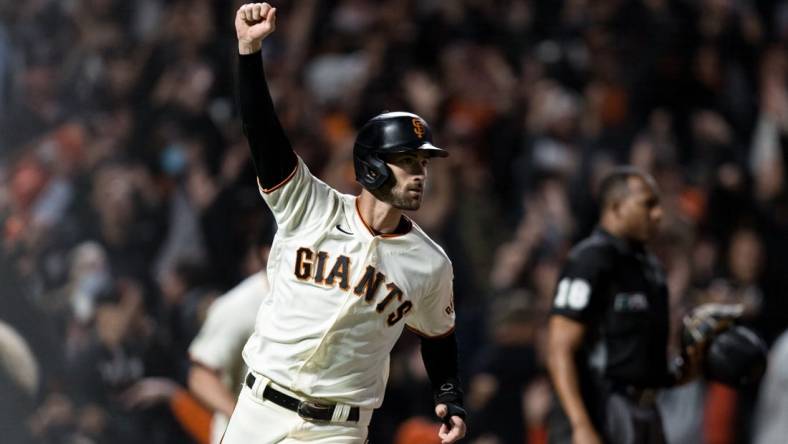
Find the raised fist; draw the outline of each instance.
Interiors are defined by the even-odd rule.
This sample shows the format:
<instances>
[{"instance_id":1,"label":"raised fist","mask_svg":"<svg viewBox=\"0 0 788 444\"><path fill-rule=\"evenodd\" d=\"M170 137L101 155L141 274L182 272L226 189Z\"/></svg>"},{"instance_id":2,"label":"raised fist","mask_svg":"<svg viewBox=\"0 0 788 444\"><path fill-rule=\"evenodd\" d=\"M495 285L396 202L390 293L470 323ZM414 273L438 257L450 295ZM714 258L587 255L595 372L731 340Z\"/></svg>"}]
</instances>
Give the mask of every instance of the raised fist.
<instances>
[{"instance_id":1,"label":"raised fist","mask_svg":"<svg viewBox=\"0 0 788 444\"><path fill-rule=\"evenodd\" d=\"M237 12L235 20L235 24L239 46L239 52L242 54L249 54L260 50L262 40L275 30L276 22L276 9L267 3L254 3L242 5Z\"/></svg>"}]
</instances>

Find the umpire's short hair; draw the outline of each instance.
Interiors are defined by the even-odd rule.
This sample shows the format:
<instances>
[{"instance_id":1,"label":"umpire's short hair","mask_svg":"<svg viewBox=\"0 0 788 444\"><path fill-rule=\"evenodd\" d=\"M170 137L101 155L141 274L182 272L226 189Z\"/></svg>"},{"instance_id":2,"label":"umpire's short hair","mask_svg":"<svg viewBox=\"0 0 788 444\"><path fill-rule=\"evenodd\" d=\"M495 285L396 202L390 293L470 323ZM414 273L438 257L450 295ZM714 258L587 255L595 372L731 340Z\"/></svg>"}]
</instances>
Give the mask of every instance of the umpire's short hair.
<instances>
[{"instance_id":1,"label":"umpire's short hair","mask_svg":"<svg viewBox=\"0 0 788 444\"><path fill-rule=\"evenodd\" d=\"M654 185L654 180L650 175L639 168L628 165L614 167L602 180L599 187L599 206L602 211L615 203L621 201L629 192L629 179L635 177L641 179L647 184Z\"/></svg>"}]
</instances>

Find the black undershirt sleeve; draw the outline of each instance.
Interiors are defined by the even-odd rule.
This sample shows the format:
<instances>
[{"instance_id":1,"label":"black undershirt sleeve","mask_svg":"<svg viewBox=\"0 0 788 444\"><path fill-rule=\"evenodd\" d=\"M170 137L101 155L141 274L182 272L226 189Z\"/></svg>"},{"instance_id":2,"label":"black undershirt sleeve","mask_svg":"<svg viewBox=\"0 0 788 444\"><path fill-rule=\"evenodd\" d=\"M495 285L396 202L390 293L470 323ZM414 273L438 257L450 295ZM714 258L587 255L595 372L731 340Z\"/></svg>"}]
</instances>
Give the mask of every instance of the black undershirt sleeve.
<instances>
[{"instance_id":1,"label":"black undershirt sleeve","mask_svg":"<svg viewBox=\"0 0 788 444\"><path fill-rule=\"evenodd\" d=\"M439 392L444 384L453 384L461 397L458 378L458 359L457 344L454 332L446 336L438 338L433 338L421 337L421 352L423 361L434 392Z\"/></svg>"},{"instance_id":2,"label":"black undershirt sleeve","mask_svg":"<svg viewBox=\"0 0 788 444\"><path fill-rule=\"evenodd\" d=\"M265 189L271 188L283 182L294 170L297 164L297 158L277 117L265 77L261 54L259 51L248 55L239 55L239 97L241 118L244 132L248 140L251 151L253 164L261 185Z\"/></svg>"}]
</instances>

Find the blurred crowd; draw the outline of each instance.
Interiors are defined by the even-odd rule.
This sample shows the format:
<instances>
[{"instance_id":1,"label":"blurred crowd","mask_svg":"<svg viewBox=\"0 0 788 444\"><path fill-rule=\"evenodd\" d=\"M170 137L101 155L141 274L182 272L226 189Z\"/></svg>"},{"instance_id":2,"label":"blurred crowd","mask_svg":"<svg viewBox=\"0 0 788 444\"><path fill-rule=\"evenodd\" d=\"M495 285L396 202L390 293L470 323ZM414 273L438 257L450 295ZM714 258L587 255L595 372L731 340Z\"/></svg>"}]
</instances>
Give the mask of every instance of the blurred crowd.
<instances>
[{"instance_id":1,"label":"blurred crowd","mask_svg":"<svg viewBox=\"0 0 788 444\"><path fill-rule=\"evenodd\" d=\"M300 0L278 2L278 29L264 44L267 76L281 121L296 151L319 177L343 192L356 193L351 151L357 127L384 110L410 110L431 123L436 144L451 152L448 162L432 163L425 205L412 217L446 249L454 264L461 367L470 417L470 444L544 443L544 418L552 400L544 371L544 325L562 262L572 243L588 234L596 222L595 186L612 165L630 163L654 174L661 188L666 220L655 248L668 271L674 327L687 308L706 301L742 302L749 322L773 346L773 362L786 362L788 337L777 341L788 325L788 0ZM275 228L258 191L236 109L234 13L241 2L213 0L31 0L0 2L0 439L3 443L203 443L196 414L184 416L172 402L183 390L189 364L187 349L213 300L261 267L256 248ZM763 385L739 391L700 382L662 394L665 430L671 443L786 442L767 437L781 411L774 403L788 396L788 369L773 364ZM387 400L371 421L370 438L374 444L428 444L437 442L429 386L414 337L406 333L393 352Z\"/></svg>"}]
</instances>

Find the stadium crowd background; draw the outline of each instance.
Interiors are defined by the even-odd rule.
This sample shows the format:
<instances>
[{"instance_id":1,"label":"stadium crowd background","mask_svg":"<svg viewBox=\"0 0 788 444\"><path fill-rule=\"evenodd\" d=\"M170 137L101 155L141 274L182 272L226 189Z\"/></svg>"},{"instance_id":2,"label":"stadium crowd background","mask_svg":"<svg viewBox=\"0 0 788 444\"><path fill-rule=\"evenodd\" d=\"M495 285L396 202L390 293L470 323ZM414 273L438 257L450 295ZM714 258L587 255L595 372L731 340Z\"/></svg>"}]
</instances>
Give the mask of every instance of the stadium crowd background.
<instances>
[{"instance_id":1,"label":"stadium crowd background","mask_svg":"<svg viewBox=\"0 0 788 444\"><path fill-rule=\"evenodd\" d=\"M777 340L788 325L788 202L786 166L788 147L788 0L410 0L274 1L279 10L278 30L264 45L267 73L281 120L297 151L320 177L344 192L355 192L351 150L357 126L383 110L412 110L432 124L437 144L452 152L448 162L433 163L427 202L413 218L444 246L453 261L462 371L471 418L469 444L544 442L544 419L551 401L542 365L544 322L562 260L572 243L589 232L595 220L594 185L611 165L630 162L654 174L661 186L666 213L663 234L655 246L668 271L674 321L690 306L707 300L744 302L750 322L772 346L772 363L786 359L788 340ZM0 3L0 351L0 440L4 443L200 443L201 416L179 404L189 363L186 350L210 302L259 267L255 246L270 237L273 226L257 191L237 113L234 78L236 51L233 18L239 2L216 0L32 0ZM671 443L748 443L785 420L788 385L788 364L769 368L770 390L733 390L700 382L663 394L665 428ZM370 429L372 443L425 444L435 441L428 384L414 338L405 333L394 352L388 394ZM19 338L29 345L28 359Z\"/></svg>"}]
</instances>

